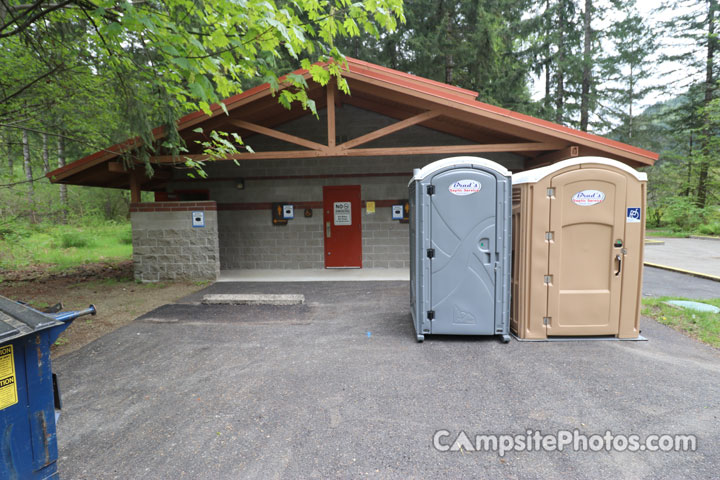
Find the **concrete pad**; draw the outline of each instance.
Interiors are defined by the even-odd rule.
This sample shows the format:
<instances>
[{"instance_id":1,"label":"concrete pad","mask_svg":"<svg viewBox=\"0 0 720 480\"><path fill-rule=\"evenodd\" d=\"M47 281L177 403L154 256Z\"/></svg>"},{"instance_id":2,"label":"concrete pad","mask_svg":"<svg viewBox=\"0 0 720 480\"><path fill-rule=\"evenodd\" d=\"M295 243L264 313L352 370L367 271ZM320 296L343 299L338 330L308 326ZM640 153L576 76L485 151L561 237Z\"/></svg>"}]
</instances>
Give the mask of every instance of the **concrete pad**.
<instances>
[{"instance_id":1,"label":"concrete pad","mask_svg":"<svg viewBox=\"0 0 720 480\"><path fill-rule=\"evenodd\" d=\"M701 312L720 313L720 308L709 304L698 302L690 301L674 300L669 301L663 302L672 306L679 307L696 311Z\"/></svg>"},{"instance_id":2,"label":"concrete pad","mask_svg":"<svg viewBox=\"0 0 720 480\"><path fill-rule=\"evenodd\" d=\"M500 343L496 338L429 336L423 344L416 343L408 306L408 282L364 282L248 283L217 283L201 294L288 291L305 295L305 306L165 305L127 326L53 362L63 393L63 412L58 427L60 477L76 479L223 479L428 478L519 479L618 478L635 479L716 478L720 465L720 353L654 321L643 319L640 325L649 342ZM697 451L678 452L580 451L510 451L501 458L496 452L438 451L432 447L434 433L447 429L451 440L462 430L471 438L484 434L525 435L528 430L546 433L576 430L583 435L636 434L643 440L650 435L689 434L697 436Z\"/></svg>"},{"instance_id":3,"label":"concrete pad","mask_svg":"<svg viewBox=\"0 0 720 480\"><path fill-rule=\"evenodd\" d=\"M720 278L720 246L718 242L701 239L687 238L662 238L663 244L644 249L644 261L651 263L704 274Z\"/></svg>"},{"instance_id":4,"label":"concrete pad","mask_svg":"<svg viewBox=\"0 0 720 480\"><path fill-rule=\"evenodd\" d=\"M299 305L304 303L305 299L304 295L294 294L205 294L201 303L208 305L216 304L237 305Z\"/></svg>"},{"instance_id":5,"label":"concrete pad","mask_svg":"<svg viewBox=\"0 0 720 480\"><path fill-rule=\"evenodd\" d=\"M334 268L332 269L309 269L287 270L268 269L264 270L222 270L218 282L306 282L329 281L409 281L409 269L356 269Z\"/></svg>"}]
</instances>

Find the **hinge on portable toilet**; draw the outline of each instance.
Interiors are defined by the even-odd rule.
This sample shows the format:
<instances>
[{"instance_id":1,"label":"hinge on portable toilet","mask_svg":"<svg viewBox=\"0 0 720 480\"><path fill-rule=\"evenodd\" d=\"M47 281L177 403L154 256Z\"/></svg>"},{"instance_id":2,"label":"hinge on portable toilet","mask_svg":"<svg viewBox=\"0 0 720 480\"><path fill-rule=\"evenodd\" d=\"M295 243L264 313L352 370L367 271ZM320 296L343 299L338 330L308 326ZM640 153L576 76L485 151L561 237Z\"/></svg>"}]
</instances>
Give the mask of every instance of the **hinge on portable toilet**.
<instances>
[{"instance_id":1,"label":"hinge on portable toilet","mask_svg":"<svg viewBox=\"0 0 720 480\"><path fill-rule=\"evenodd\" d=\"M429 258L433 258L435 255L435 250L432 248L428 249L427 250L427 257Z\"/></svg>"},{"instance_id":2,"label":"hinge on portable toilet","mask_svg":"<svg viewBox=\"0 0 720 480\"><path fill-rule=\"evenodd\" d=\"M427 319L429 320L433 320L435 318L435 314L434 310L431 310L427 311Z\"/></svg>"},{"instance_id":3,"label":"hinge on portable toilet","mask_svg":"<svg viewBox=\"0 0 720 480\"><path fill-rule=\"evenodd\" d=\"M555 196L555 188L551 187L549 188L547 188L547 197L551 198Z\"/></svg>"},{"instance_id":4,"label":"hinge on portable toilet","mask_svg":"<svg viewBox=\"0 0 720 480\"><path fill-rule=\"evenodd\" d=\"M554 232L546 232L545 237L546 241L553 241L554 236L553 233Z\"/></svg>"},{"instance_id":5,"label":"hinge on portable toilet","mask_svg":"<svg viewBox=\"0 0 720 480\"><path fill-rule=\"evenodd\" d=\"M426 190L428 195L434 195L435 191L435 186L433 185L427 185L427 186Z\"/></svg>"},{"instance_id":6,"label":"hinge on portable toilet","mask_svg":"<svg viewBox=\"0 0 720 480\"><path fill-rule=\"evenodd\" d=\"M553 279L553 276L551 275L545 275L544 278L544 283L547 285L551 284Z\"/></svg>"},{"instance_id":7,"label":"hinge on portable toilet","mask_svg":"<svg viewBox=\"0 0 720 480\"><path fill-rule=\"evenodd\" d=\"M552 317L543 317L543 324L547 326L548 325L550 324L551 318Z\"/></svg>"}]
</instances>

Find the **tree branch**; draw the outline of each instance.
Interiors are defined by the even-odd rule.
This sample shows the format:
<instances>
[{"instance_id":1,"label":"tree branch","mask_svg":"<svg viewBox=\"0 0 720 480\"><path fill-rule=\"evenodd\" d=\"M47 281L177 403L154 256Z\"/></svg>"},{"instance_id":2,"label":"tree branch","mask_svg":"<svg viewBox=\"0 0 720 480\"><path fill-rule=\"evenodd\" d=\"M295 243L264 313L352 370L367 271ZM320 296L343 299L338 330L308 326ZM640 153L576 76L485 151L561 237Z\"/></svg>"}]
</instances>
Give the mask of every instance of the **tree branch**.
<instances>
[{"instance_id":1,"label":"tree branch","mask_svg":"<svg viewBox=\"0 0 720 480\"><path fill-rule=\"evenodd\" d=\"M54 68L38 77L33 80L17 90L15 92L0 99L0 104L7 103L11 99L21 94L26 90L30 88L35 84L40 81L56 73L62 69L62 65L58 65L54 67Z\"/></svg>"},{"instance_id":2,"label":"tree branch","mask_svg":"<svg viewBox=\"0 0 720 480\"><path fill-rule=\"evenodd\" d=\"M54 11L65 7L73 3L73 0L65 0L63 2L53 5L48 8L31 15L23 23L19 25L13 30L9 32L4 32L11 26L18 23L19 18L13 17L11 21L6 23L0 27L0 38L3 38L12 36L22 32L39 19ZM42 0L40 0L33 5L37 5L32 9L42 8L41 6Z\"/></svg>"}]
</instances>

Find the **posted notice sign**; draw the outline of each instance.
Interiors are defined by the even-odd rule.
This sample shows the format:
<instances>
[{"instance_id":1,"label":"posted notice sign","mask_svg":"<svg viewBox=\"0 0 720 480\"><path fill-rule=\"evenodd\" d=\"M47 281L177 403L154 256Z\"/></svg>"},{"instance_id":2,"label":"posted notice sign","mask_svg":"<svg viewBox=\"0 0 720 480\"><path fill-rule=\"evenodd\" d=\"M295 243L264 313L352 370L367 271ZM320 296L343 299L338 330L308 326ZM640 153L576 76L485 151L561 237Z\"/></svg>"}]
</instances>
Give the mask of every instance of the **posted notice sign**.
<instances>
[{"instance_id":1,"label":"posted notice sign","mask_svg":"<svg viewBox=\"0 0 720 480\"><path fill-rule=\"evenodd\" d=\"M351 210L351 202L334 202L334 225L338 226L347 226L352 225Z\"/></svg>"},{"instance_id":2,"label":"posted notice sign","mask_svg":"<svg viewBox=\"0 0 720 480\"><path fill-rule=\"evenodd\" d=\"M14 367L13 345L0 346L0 410L18 403L16 377Z\"/></svg>"}]
</instances>

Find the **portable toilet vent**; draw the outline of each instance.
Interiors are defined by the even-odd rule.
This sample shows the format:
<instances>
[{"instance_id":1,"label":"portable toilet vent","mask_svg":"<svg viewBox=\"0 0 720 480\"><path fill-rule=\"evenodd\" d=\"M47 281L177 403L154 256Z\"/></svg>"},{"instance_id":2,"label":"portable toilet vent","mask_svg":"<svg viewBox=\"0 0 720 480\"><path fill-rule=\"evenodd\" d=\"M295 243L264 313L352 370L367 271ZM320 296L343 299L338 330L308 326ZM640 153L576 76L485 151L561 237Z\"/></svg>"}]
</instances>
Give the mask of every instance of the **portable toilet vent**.
<instances>
[{"instance_id":1,"label":"portable toilet vent","mask_svg":"<svg viewBox=\"0 0 720 480\"><path fill-rule=\"evenodd\" d=\"M513 282L511 324L512 331L521 339L545 339L549 337L606 336L629 339L639 337L639 315L641 295L647 176L618 161L597 157L578 157L548 166L519 173L513 176Z\"/></svg>"},{"instance_id":2,"label":"portable toilet vent","mask_svg":"<svg viewBox=\"0 0 720 480\"><path fill-rule=\"evenodd\" d=\"M418 342L428 334L475 335L501 335L504 342L509 341L509 316L511 233L511 173L504 167L489 160L473 157L457 157L437 161L415 171L409 186L410 218L410 273L411 307Z\"/></svg>"}]
</instances>

